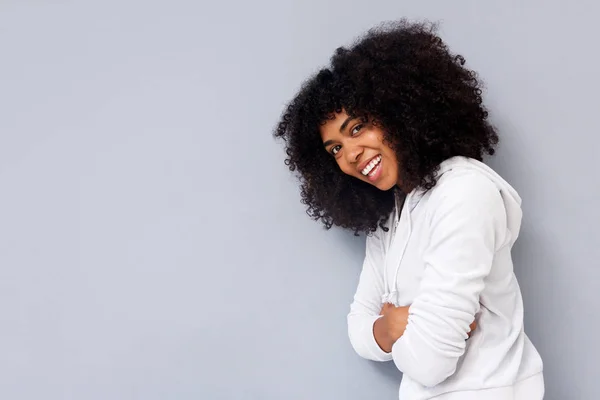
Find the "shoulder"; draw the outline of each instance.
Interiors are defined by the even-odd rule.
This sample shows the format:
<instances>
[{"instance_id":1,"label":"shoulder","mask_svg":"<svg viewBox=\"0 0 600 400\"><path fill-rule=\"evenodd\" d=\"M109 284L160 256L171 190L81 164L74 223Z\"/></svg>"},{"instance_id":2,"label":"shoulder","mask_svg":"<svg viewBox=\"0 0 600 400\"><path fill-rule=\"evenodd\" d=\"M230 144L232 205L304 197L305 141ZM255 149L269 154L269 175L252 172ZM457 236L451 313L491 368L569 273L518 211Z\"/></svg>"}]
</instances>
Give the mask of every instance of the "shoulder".
<instances>
[{"instance_id":1,"label":"shoulder","mask_svg":"<svg viewBox=\"0 0 600 400\"><path fill-rule=\"evenodd\" d=\"M384 223L378 225L375 231L371 232L366 235L366 244L367 248L374 251L378 251L384 253L391 238L393 234L394 228L394 218L396 211L397 213L396 207L399 207L397 202L396 205Z\"/></svg>"},{"instance_id":2,"label":"shoulder","mask_svg":"<svg viewBox=\"0 0 600 400\"><path fill-rule=\"evenodd\" d=\"M494 181L483 173L475 169L463 168L458 167L445 172L438 178L438 182L430 191L427 207L430 217L434 219L447 217L451 215L461 218L482 218L486 219L491 216L500 217L504 215L506 211L500 190Z\"/></svg>"},{"instance_id":3,"label":"shoulder","mask_svg":"<svg viewBox=\"0 0 600 400\"><path fill-rule=\"evenodd\" d=\"M430 191L430 202L457 201L471 203L475 203L484 202L496 199L500 200L501 196L500 191L496 184L488 177L483 173L475 169L463 168L458 167L445 172L438 178L438 182Z\"/></svg>"},{"instance_id":4,"label":"shoulder","mask_svg":"<svg viewBox=\"0 0 600 400\"><path fill-rule=\"evenodd\" d=\"M366 246L374 246L383 249L383 244L387 239L391 232L393 221L393 211L386 223L382 225L378 225L378 226L374 232L371 232L366 235Z\"/></svg>"}]
</instances>

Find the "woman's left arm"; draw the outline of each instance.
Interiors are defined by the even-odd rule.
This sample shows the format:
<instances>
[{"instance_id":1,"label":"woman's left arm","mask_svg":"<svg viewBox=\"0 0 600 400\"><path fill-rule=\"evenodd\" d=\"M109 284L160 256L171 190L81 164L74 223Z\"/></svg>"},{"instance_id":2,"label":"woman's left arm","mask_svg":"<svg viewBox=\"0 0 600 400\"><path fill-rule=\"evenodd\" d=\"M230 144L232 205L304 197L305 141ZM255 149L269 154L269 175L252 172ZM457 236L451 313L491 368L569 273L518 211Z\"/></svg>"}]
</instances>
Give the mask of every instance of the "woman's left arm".
<instances>
[{"instance_id":1,"label":"woman's left arm","mask_svg":"<svg viewBox=\"0 0 600 400\"><path fill-rule=\"evenodd\" d=\"M392 347L393 360L400 371L421 384L430 387L439 384L454 373L459 359L464 353L471 324L479 307L479 296L484 287L484 280L490 271L497 245L503 241L506 234L506 213L500 192L493 182L482 176L469 172L441 181L429 200L432 207L430 226L431 231L430 242L424 253L425 270L418 293L409 309L408 323L403 334Z\"/></svg>"},{"instance_id":2,"label":"woman's left arm","mask_svg":"<svg viewBox=\"0 0 600 400\"><path fill-rule=\"evenodd\" d=\"M366 359L383 362L392 360L392 354L382 349L376 338L376 324L380 318L381 300L384 290L384 281L382 273L384 252L381 233L377 230L367 237L365 257L356 292L347 317L348 331L350 342L357 354Z\"/></svg>"}]
</instances>

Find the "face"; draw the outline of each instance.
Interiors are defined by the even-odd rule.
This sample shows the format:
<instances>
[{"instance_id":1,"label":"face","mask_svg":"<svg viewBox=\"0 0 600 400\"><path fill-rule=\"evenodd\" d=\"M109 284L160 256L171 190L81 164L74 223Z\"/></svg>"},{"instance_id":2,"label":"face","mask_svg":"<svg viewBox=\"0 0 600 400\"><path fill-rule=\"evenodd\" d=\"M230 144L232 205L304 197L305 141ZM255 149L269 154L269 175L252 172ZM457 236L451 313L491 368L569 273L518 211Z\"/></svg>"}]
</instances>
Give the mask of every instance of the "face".
<instances>
[{"instance_id":1,"label":"face","mask_svg":"<svg viewBox=\"0 0 600 400\"><path fill-rule=\"evenodd\" d=\"M353 118L343 112L335 115L334 119L328 121L320 129L322 139L325 149L336 161L342 171L346 174L369 183L381 190L388 190L400 183L398 160L393 149L384 142L384 133L381 128L360 117Z\"/></svg>"}]
</instances>

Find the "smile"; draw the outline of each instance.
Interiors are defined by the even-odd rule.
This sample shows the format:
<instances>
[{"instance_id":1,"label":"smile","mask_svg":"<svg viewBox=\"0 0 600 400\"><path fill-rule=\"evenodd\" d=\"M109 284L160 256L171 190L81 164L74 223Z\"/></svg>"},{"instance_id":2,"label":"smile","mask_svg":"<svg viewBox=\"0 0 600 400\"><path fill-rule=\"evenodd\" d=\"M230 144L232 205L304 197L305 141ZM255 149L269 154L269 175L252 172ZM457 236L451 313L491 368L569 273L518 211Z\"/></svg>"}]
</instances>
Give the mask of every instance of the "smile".
<instances>
[{"instance_id":1,"label":"smile","mask_svg":"<svg viewBox=\"0 0 600 400\"><path fill-rule=\"evenodd\" d=\"M378 155L372 160L367 165L361 172L364 175L374 175L376 168L380 163L382 159L382 155Z\"/></svg>"}]
</instances>

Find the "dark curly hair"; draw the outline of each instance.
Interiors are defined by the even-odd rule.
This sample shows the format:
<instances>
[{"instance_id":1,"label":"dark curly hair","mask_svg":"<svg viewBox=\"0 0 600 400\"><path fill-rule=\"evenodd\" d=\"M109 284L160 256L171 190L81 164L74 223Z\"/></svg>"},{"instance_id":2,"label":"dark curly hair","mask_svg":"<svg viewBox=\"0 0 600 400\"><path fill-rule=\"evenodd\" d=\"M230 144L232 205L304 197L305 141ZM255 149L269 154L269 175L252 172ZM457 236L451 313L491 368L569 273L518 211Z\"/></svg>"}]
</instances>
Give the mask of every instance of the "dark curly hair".
<instances>
[{"instance_id":1,"label":"dark curly hair","mask_svg":"<svg viewBox=\"0 0 600 400\"><path fill-rule=\"evenodd\" d=\"M308 206L307 212L313 219L322 221L328 230L334 225L354 230L355 234L374 232L379 224L382 228L394 206L394 189L382 191L367 183L342 173L334 158L324 150L319 130L320 126L343 110L349 115L367 117L383 129L386 140L397 154L404 189L419 187L428 190L435 186L439 164L450 157L463 156L481 160L485 153L492 155L498 139L495 129L488 121L488 113L482 103L482 86L474 72L464 67L465 59L459 55L452 54L436 33L436 25L426 22L412 23L402 20L383 24L370 30L349 47L339 47L332 57L330 66L322 69L303 84L300 90L284 111L274 133L274 137L284 139L287 157L285 161L291 171L299 172L302 202Z\"/></svg>"}]
</instances>

